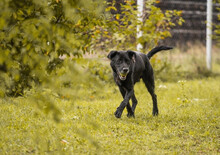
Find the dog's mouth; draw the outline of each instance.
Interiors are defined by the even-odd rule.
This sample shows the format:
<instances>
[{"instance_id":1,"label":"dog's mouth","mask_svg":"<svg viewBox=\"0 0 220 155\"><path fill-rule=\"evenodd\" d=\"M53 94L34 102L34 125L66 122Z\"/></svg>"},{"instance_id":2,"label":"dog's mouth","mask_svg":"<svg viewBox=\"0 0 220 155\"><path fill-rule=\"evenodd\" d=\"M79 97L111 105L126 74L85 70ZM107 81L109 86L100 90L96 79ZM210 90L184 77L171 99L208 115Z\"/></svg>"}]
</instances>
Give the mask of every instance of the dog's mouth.
<instances>
[{"instance_id":1,"label":"dog's mouth","mask_svg":"<svg viewBox=\"0 0 220 155\"><path fill-rule=\"evenodd\" d=\"M127 73L119 73L119 76L120 80L126 80Z\"/></svg>"}]
</instances>

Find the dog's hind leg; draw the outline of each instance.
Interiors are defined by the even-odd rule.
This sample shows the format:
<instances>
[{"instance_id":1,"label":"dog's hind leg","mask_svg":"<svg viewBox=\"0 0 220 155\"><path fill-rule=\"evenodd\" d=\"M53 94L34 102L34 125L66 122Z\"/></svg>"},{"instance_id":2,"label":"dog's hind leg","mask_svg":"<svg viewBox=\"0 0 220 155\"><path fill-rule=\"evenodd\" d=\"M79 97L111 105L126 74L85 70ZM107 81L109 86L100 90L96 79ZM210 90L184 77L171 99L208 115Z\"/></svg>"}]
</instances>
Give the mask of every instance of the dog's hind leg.
<instances>
[{"instance_id":1,"label":"dog's hind leg","mask_svg":"<svg viewBox=\"0 0 220 155\"><path fill-rule=\"evenodd\" d=\"M148 91L150 94L152 98L153 102L153 112L152 112L154 116L157 115L158 115L159 111L158 113L157 98L157 94L156 96L154 89L155 91L155 86L154 79L153 70L151 67L150 70L145 70L143 74L143 77L142 78L144 82L146 87L147 87Z\"/></svg>"},{"instance_id":2,"label":"dog's hind leg","mask_svg":"<svg viewBox=\"0 0 220 155\"><path fill-rule=\"evenodd\" d=\"M127 116L128 117L134 117L134 111L132 110L133 108L133 104L131 109L131 107L129 101L127 105L126 104L127 113L128 111ZM123 97L123 99L124 99L126 92L123 88L119 87L119 89ZM133 102L133 96L132 98L132 104Z\"/></svg>"}]
</instances>

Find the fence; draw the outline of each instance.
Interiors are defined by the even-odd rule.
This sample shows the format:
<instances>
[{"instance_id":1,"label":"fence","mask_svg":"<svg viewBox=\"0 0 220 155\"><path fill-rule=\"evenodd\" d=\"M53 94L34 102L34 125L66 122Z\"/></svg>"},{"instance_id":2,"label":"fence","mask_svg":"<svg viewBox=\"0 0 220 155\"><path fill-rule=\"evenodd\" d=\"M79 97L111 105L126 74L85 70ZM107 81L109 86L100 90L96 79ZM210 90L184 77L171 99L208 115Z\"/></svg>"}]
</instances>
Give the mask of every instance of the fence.
<instances>
[{"instance_id":1,"label":"fence","mask_svg":"<svg viewBox=\"0 0 220 155\"><path fill-rule=\"evenodd\" d=\"M171 30L172 37L170 38L165 39L163 42L171 44L176 44L180 43L193 42L198 41L204 44L205 44L206 38L206 10L207 0L161 0L159 1L161 2L156 5L162 9L160 10L182 10L182 16L185 21L182 26L178 26ZM218 15L219 11L215 8L220 5L216 4L213 4L213 23L216 24L220 24L218 20Z\"/></svg>"},{"instance_id":2,"label":"fence","mask_svg":"<svg viewBox=\"0 0 220 155\"><path fill-rule=\"evenodd\" d=\"M156 5L164 11L167 10L182 10L182 16L185 21L182 25L183 26L177 26L173 29L171 31L172 36L171 38L167 38L161 42L166 43L168 43L172 45L180 44L188 42L196 42L198 41L204 44L205 44L206 40L206 10L207 0L158 0ZM220 5L218 4L213 4L213 23L216 24L220 24L220 21L218 21L218 17L219 11L215 8L220 7ZM112 10L112 13L120 13L120 4L122 3L126 3L126 0L116 0L116 5L117 10ZM107 0L108 2L112 2L114 0ZM215 25L214 27L213 25L213 31L214 29Z\"/></svg>"}]
</instances>

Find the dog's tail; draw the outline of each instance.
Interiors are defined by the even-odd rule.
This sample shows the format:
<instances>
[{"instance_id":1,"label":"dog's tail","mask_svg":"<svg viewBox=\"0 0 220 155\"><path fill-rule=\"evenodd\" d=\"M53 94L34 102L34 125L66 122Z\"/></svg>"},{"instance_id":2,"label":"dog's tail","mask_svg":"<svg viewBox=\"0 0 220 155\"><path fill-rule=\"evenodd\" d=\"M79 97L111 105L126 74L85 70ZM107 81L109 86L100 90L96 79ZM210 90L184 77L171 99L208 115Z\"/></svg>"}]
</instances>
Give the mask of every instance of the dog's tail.
<instances>
[{"instance_id":1,"label":"dog's tail","mask_svg":"<svg viewBox=\"0 0 220 155\"><path fill-rule=\"evenodd\" d=\"M149 59L155 54L162 50L167 50L174 49L172 47L162 46L158 46L154 48L149 52L147 54L148 59Z\"/></svg>"}]
</instances>

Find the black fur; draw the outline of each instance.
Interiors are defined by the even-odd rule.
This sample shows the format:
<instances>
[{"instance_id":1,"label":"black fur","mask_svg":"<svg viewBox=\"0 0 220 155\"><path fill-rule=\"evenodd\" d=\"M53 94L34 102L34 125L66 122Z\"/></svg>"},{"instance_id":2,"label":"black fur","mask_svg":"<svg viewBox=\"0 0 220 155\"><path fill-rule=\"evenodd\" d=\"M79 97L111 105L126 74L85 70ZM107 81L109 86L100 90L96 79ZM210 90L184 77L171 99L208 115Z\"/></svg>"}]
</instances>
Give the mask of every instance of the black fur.
<instances>
[{"instance_id":1,"label":"black fur","mask_svg":"<svg viewBox=\"0 0 220 155\"><path fill-rule=\"evenodd\" d=\"M172 47L160 46L153 48L147 55L139 52L129 51L111 51L107 56L111 61L110 65L111 65L113 72L113 76L116 83L119 87L119 89L124 99L116 110L115 115L118 118L120 118L125 107L126 107L128 113L127 115L128 117L132 117L136 116L134 114L137 103L138 103L134 93L134 85L135 83L140 81L141 77L142 78L144 83L148 90L148 91L152 97L153 103L153 115L158 115L157 98L157 97L154 91L155 86L154 82L154 78L153 69L149 61L152 56L158 52L162 50L167 50L172 49ZM132 101L132 107L129 103L130 98Z\"/></svg>"}]
</instances>

